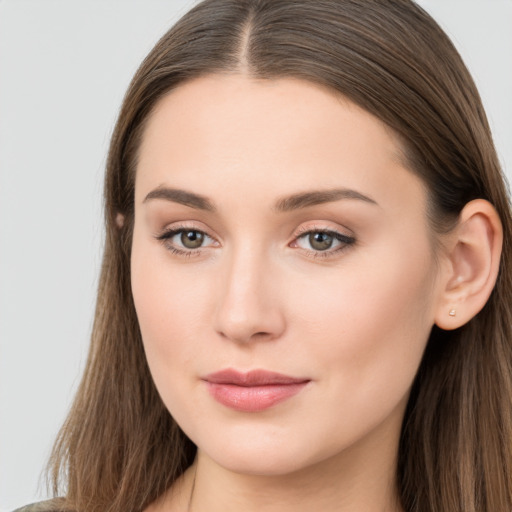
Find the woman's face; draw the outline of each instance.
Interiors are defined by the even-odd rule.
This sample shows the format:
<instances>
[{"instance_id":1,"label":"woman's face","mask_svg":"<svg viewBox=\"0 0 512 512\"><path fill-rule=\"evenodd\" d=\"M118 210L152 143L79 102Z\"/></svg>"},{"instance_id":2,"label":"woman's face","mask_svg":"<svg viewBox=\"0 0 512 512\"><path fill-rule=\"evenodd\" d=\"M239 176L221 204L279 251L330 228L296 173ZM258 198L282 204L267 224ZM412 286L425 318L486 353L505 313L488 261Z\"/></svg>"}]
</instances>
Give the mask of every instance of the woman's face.
<instances>
[{"instance_id":1,"label":"woman's face","mask_svg":"<svg viewBox=\"0 0 512 512\"><path fill-rule=\"evenodd\" d=\"M227 469L258 474L285 474L328 459L378 451L380 446L394 454L408 394L432 326L439 286L426 212L426 193L420 180L403 166L395 137L380 121L353 104L316 85L296 79L254 80L244 76L212 75L186 83L163 98L149 120L140 149L135 195L135 221L132 254L132 289L148 362L157 388L167 408L204 457Z\"/></svg>"}]
</instances>

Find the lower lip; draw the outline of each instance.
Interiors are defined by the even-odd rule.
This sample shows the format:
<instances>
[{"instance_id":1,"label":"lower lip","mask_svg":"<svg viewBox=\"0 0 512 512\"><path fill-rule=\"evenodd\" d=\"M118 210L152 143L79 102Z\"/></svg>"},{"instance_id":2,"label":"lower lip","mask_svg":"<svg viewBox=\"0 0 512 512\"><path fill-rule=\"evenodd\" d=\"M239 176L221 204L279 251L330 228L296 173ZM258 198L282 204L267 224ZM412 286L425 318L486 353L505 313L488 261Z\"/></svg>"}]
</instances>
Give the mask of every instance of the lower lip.
<instances>
[{"instance_id":1,"label":"lower lip","mask_svg":"<svg viewBox=\"0 0 512 512\"><path fill-rule=\"evenodd\" d=\"M257 386L251 386L247 387L229 384L220 384L207 382L209 391L215 400L224 405L234 410L246 412L256 412L265 410L296 395L305 387L308 382Z\"/></svg>"}]
</instances>

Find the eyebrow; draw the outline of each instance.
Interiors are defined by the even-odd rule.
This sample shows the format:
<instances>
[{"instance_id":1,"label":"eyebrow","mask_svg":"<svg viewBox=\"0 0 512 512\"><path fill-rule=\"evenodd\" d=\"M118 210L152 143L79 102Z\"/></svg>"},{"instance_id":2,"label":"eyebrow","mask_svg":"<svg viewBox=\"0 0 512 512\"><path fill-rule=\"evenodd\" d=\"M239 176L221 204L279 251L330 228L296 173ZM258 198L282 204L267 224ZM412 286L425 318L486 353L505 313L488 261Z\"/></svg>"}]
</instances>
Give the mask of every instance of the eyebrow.
<instances>
[{"instance_id":1,"label":"eyebrow","mask_svg":"<svg viewBox=\"0 0 512 512\"><path fill-rule=\"evenodd\" d=\"M161 199L185 205L197 209L212 212L216 210L214 206L209 199L204 196L183 190L164 187L158 187L147 194L143 202L145 203L150 200L155 199Z\"/></svg>"},{"instance_id":2,"label":"eyebrow","mask_svg":"<svg viewBox=\"0 0 512 512\"><path fill-rule=\"evenodd\" d=\"M370 204L379 205L376 201L369 197L351 189L342 188L340 189L333 189L304 192L281 198L275 204L274 209L279 212L287 212L344 199L359 200ZM197 209L211 212L215 212L216 208L210 200L204 196L184 190L165 187L158 187L147 194L143 202L155 199L160 199L174 202Z\"/></svg>"},{"instance_id":3,"label":"eyebrow","mask_svg":"<svg viewBox=\"0 0 512 512\"><path fill-rule=\"evenodd\" d=\"M363 201L375 205L379 205L376 201L369 197L351 189L342 188L340 189L335 189L312 191L295 194L278 200L275 206L275 209L280 212L287 212L308 207L340 200L345 199L351 199Z\"/></svg>"}]
</instances>

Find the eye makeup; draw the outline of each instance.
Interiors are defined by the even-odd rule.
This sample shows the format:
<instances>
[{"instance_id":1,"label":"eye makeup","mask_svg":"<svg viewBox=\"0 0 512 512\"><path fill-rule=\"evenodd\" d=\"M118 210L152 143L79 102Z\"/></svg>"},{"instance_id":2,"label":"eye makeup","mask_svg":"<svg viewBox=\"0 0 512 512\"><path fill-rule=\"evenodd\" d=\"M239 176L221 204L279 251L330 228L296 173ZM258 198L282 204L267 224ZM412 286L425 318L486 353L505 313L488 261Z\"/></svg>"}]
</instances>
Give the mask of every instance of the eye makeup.
<instances>
[{"instance_id":1,"label":"eye makeup","mask_svg":"<svg viewBox=\"0 0 512 512\"><path fill-rule=\"evenodd\" d=\"M334 258L353 245L356 241L355 237L340 232L332 228L312 226L313 227L300 227L288 247L302 251L308 257ZM220 243L205 231L192 225L184 224L177 224L166 229L154 237L168 250L174 255L187 257L200 256L208 249L220 247Z\"/></svg>"},{"instance_id":2,"label":"eye makeup","mask_svg":"<svg viewBox=\"0 0 512 512\"><path fill-rule=\"evenodd\" d=\"M356 241L354 236L347 235L331 228L324 228L315 226L313 227L300 227L297 235L295 235L294 240L290 243L290 247L297 247L303 249L310 256L317 258L328 258L335 257L353 245Z\"/></svg>"}]
</instances>

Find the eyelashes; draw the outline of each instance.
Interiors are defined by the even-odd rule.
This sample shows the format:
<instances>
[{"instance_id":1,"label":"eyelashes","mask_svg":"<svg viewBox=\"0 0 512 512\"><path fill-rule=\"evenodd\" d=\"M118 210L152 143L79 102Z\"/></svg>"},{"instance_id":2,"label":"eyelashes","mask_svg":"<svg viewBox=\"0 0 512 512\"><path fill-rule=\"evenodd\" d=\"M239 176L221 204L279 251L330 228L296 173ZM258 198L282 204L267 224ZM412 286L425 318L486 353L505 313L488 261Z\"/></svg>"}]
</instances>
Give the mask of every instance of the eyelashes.
<instances>
[{"instance_id":1,"label":"eyelashes","mask_svg":"<svg viewBox=\"0 0 512 512\"><path fill-rule=\"evenodd\" d=\"M166 248L174 254L188 256L199 255L202 249L211 246L219 246L218 242L217 242L205 232L194 228L180 226L166 230L161 234L157 236L157 240L161 241Z\"/></svg>"},{"instance_id":2,"label":"eyelashes","mask_svg":"<svg viewBox=\"0 0 512 512\"><path fill-rule=\"evenodd\" d=\"M355 244L356 240L354 236L347 235L333 229L312 227L314 228L300 228L288 246L303 251L307 256L315 258L325 258L334 257L351 246ZM168 250L173 254L187 257L200 256L206 249L220 247L220 243L204 231L193 227L185 226L176 226L167 229L156 237L164 246Z\"/></svg>"},{"instance_id":3,"label":"eyelashes","mask_svg":"<svg viewBox=\"0 0 512 512\"><path fill-rule=\"evenodd\" d=\"M291 247L297 247L307 251L312 257L330 257L339 253L353 245L356 241L354 237L339 232L331 229L321 228L301 228L293 241L288 245Z\"/></svg>"}]
</instances>

